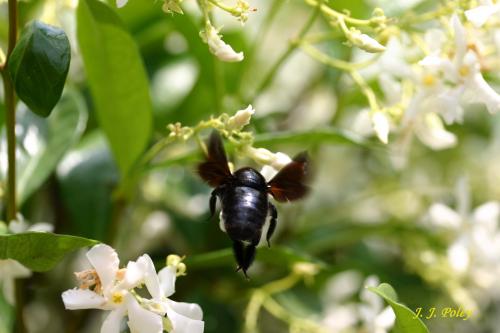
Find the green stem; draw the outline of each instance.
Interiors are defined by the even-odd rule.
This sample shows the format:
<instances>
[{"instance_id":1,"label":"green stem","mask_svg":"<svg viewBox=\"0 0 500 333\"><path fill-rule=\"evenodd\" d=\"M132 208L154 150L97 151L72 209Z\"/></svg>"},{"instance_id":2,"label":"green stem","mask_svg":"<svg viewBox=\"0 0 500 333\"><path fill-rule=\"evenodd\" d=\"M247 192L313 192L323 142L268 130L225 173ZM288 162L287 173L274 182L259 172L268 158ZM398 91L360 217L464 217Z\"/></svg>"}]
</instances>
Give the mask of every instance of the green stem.
<instances>
[{"instance_id":1,"label":"green stem","mask_svg":"<svg viewBox=\"0 0 500 333\"><path fill-rule=\"evenodd\" d=\"M7 138L8 168L7 183L7 222L16 219L17 210L16 201L16 155L15 151L16 147L15 128L15 92L7 67L8 61L17 41L17 0L9 0L8 3L9 27L8 40L8 49L5 62L1 67L4 84L4 90L6 114L5 113Z\"/></svg>"},{"instance_id":2,"label":"green stem","mask_svg":"<svg viewBox=\"0 0 500 333\"><path fill-rule=\"evenodd\" d=\"M270 6L269 10L266 11L266 15L262 23L259 27L254 39L251 45L245 53L245 61L242 62L242 67L241 72L244 74L240 76L239 91L239 97L242 101L244 97L244 88L245 90L247 85L244 83L252 81L248 78L254 75L254 71L250 70L254 68L254 61L257 49L265 39L270 27L279 11L285 1L283 0L274 0Z\"/></svg>"},{"instance_id":3,"label":"green stem","mask_svg":"<svg viewBox=\"0 0 500 333\"><path fill-rule=\"evenodd\" d=\"M315 1L317 0L305 0L306 3L312 6L319 7L321 7L321 11L326 15L334 19L341 19L351 24L359 26L368 26L373 22L370 20L365 20L353 18L347 15L334 10L325 4L322 4L322 0Z\"/></svg>"},{"instance_id":4,"label":"green stem","mask_svg":"<svg viewBox=\"0 0 500 333\"><path fill-rule=\"evenodd\" d=\"M240 12L239 12L233 7L227 5L222 2L215 0L208 0L208 2L209 2L215 6L227 12L232 15L237 16L239 16Z\"/></svg>"},{"instance_id":5,"label":"green stem","mask_svg":"<svg viewBox=\"0 0 500 333\"><path fill-rule=\"evenodd\" d=\"M1 70L4 86L5 107L6 113L5 117L6 121L8 166L7 179L7 220L9 222L17 218L16 191L16 145L15 126L16 122L15 107L16 107L15 94L13 83L8 72L8 62L17 41L17 27L18 23L17 6L17 0L8 0L8 16L9 20L8 37L8 48L5 63L1 66ZM24 300L24 292L23 281L19 280L16 283L16 321L15 328L16 332L21 333L27 332L23 318Z\"/></svg>"},{"instance_id":6,"label":"green stem","mask_svg":"<svg viewBox=\"0 0 500 333\"><path fill-rule=\"evenodd\" d=\"M4 85L6 130L7 138L7 157L8 161L7 184L7 221L9 222L16 219L17 210L16 207L16 159L15 148L16 144L15 131L15 97L13 85L9 75L5 69L2 74Z\"/></svg>"},{"instance_id":7,"label":"green stem","mask_svg":"<svg viewBox=\"0 0 500 333\"><path fill-rule=\"evenodd\" d=\"M278 59L264 77L264 78L254 92L252 100L268 87L274 79L276 74L284 63L298 46L297 40L299 40L303 38L312 26L318 16L320 12L320 6L324 0L319 0L315 10L308 19L298 34L295 40L289 42L287 49L285 51Z\"/></svg>"}]
</instances>

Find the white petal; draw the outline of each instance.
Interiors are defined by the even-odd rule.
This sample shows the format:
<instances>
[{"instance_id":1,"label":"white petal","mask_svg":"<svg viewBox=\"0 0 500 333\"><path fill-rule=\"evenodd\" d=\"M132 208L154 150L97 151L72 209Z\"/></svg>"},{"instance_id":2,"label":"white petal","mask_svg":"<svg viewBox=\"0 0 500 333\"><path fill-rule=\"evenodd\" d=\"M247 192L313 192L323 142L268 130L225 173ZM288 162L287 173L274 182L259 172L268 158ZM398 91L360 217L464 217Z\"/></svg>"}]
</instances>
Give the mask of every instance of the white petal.
<instances>
[{"instance_id":1,"label":"white petal","mask_svg":"<svg viewBox=\"0 0 500 333\"><path fill-rule=\"evenodd\" d=\"M216 29L212 27L208 27L207 30L201 33L201 36L208 45L211 53L221 60L227 62L238 62L244 60L243 52L235 52L232 47L224 42L221 38Z\"/></svg>"},{"instance_id":2,"label":"white petal","mask_svg":"<svg viewBox=\"0 0 500 333\"><path fill-rule=\"evenodd\" d=\"M386 144L388 143L388 139L390 128L389 120L386 114L381 112L375 112L372 116L372 121L374 130L378 137L380 141Z\"/></svg>"},{"instance_id":3,"label":"white petal","mask_svg":"<svg viewBox=\"0 0 500 333\"><path fill-rule=\"evenodd\" d=\"M128 316L129 318L128 325L132 333L161 333L163 329L162 317L159 315L145 309L140 306L134 298L128 294L127 299Z\"/></svg>"},{"instance_id":4,"label":"white petal","mask_svg":"<svg viewBox=\"0 0 500 333\"><path fill-rule=\"evenodd\" d=\"M0 260L0 265L2 268L3 273L1 274L3 275L0 279L1 280L3 276L7 276L13 278L23 278L31 276L31 271L23 265L17 261L12 259L7 259L3 260Z\"/></svg>"},{"instance_id":5,"label":"white petal","mask_svg":"<svg viewBox=\"0 0 500 333\"><path fill-rule=\"evenodd\" d=\"M126 314L126 312L127 308L125 306L121 306L111 311L102 324L100 332L103 333L119 333L121 328L121 325L123 318Z\"/></svg>"},{"instance_id":6,"label":"white petal","mask_svg":"<svg viewBox=\"0 0 500 333\"><path fill-rule=\"evenodd\" d=\"M264 165L260 171L261 175L268 181L270 181L278 172L278 170L277 170L272 167L268 165Z\"/></svg>"},{"instance_id":7,"label":"white petal","mask_svg":"<svg viewBox=\"0 0 500 333\"><path fill-rule=\"evenodd\" d=\"M87 252L87 257L91 264L96 270L102 284L104 292L108 291L112 286L115 280L119 265L119 259L117 254L115 250L109 246L104 244L100 244L95 246Z\"/></svg>"},{"instance_id":8,"label":"white petal","mask_svg":"<svg viewBox=\"0 0 500 333\"><path fill-rule=\"evenodd\" d=\"M385 51L386 47L380 44L378 41L371 37L365 34L351 34L349 40L355 45L367 52L374 53L376 53Z\"/></svg>"},{"instance_id":9,"label":"white petal","mask_svg":"<svg viewBox=\"0 0 500 333\"><path fill-rule=\"evenodd\" d=\"M159 278L156 273L156 268L155 270L154 264L149 256L146 254L142 256L136 261L143 267L144 275L144 281L148 290L151 295L155 300L159 300L162 298L162 294L160 286L160 282Z\"/></svg>"},{"instance_id":10,"label":"white petal","mask_svg":"<svg viewBox=\"0 0 500 333\"><path fill-rule=\"evenodd\" d=\"M235 115L229 118L228 122L227 123L227 127L230 129L234 129L238 130L249 124L250 121L252 116L255 112L255 108L254 110L251 104L246 109L237 111Z\"/></svg>"},{"instance_id":11,"label":"white petal","mask_svg":"<svg viewBox=\"0 0 500 333\"><path fill-rule=\"evenodd\" d=\"M455 59L457 59L460 63L462 58L464 57L467 50L467 42L465 29L460 21L460 20L456 14L454 14L451 19L451 24L453 28L455 36L455 48L456 54Z\"/></svg>"},{"instance_id":12,"label":"white petal","mask_svg":"<svg viewBox=\"0 0 500 333\"><path fill-rule=\"evenodd\" d=\"M453 90L444 92L435 98L436 108L440 114L441 114L447 125L450 125L454 123L463 123L463 117L464 111L460 103L460 95L464 88L460 86Z\"/></svg>"},{"instance_id":13,"label":"white petal","mask_svg":"<svg viewBox=\"0 0 500 333\"><path fill-rule=\"evenodd\" d=\"M128 0L116 0L116 6L119 8L121 8L127 4Z\"/></svg>"},{"instance_id":14,"label":"white petal","mask_svg":"<svg viewBox=\"0 0 500 333\"><path fill-rule=\"evenodd\" d=\"M431 206L429 210L429 214L430 222L438 227L449 228L456 230L461 226L462 220L461 216L456 212L447 206L440 203L436 203Z\"/></svg>"},{"instance_id":15,"label":"white petal","mask_svg":"<svg viewBox=\"0 0 500 333\"><path fill-rule=\"evenodd\" d=\"M274 160L271 165L271 166L277 170L279 170L291 162L292 162L292 160L287 154L280 152L276 152L274 155Z\"/></svg>"},{"instance_id":16,"label":"white petal","mask_svg":"<svg viewBox=\"0 0 500 333\"><path fill-rule=\"evenodd\" d=\"M401 100L402 96L402 90L401 83L395 79L392 75L389 75L385 73L381 73L379 76L379 83L380 87L383 92L385 98L390 105L396 104Z\"/></svg>"},{"instance_id":17,"label":"white petal","mask_svg":"<svg viewBox=\"0 0 500 333\"><path fill-rule=\"evenodd\" d=\"M437 29L430 29L426 31L424 38L425 43L431 52L438 52L443 48L443 44L446 42L446 36L443 30Z\"/></svg>"},{"instance_id":18,"label":"white petal","mask_svg":"<svg viewBox=\"0 0 500 333\"><path fill-rule=\"evenodd\" d=\"M170 300L167 299L167 302L170 307L177 313L189 318L196 320L202 320L203 316L203 313L201 308L198 304L192 303L177 302Z\"/></svg>"},{"instance_id":19,"label":"white petal","mask_svg":"<svg viewBox=\"0 0 500 333\"><path fill-rule=\"evenodd\" d=\"M200 320L195 320L182 315L171 309L167 309L167 315L172 324L173 328L172 333L203 333L204 329L204 322Z\"/></svg>"},{"instance_id":20,"label":"white petal","mask_svg":"<svg viewBox=\"0 0 500 333\"><path fill-rule=\"evenodd\" d=\"M381 311L383 307L383 301L381 297L374 293L368 290L366 287L375 287L381 284L377 276L371 275L365 279L364 284L365 288L361 291L360 295L360 299L369 306L370 309L377 313Z\"/></svg>"},{"instance_id":21,"label":"white petal","mask_svg":"<svg viewBox=\"0 0 500 333\"><path fill-rule=\"evenodd\" d=\"M451 266L456 272L461 273L466 273L470 261L469 252L466 246L466 240L462 239L457 240L452 246L448 248L448 260Z\"/></svg>"},{"instance_id":22,"label":"white petal","mask_svg":"<svg viewBox=\"0 0 500 333\"><path fill-rule=\"evenodd\" d=\"M473 223L477 224L488 232L492 234L496 232L498 228L498 222L500 215L500 203L496 202L488 202L476 208L473 213Z\"/></svg>"},{"instance_id":23,"label":"white petal","mask_svg":"<svg viewBox=\"0 0 500 333\"><path fill-rule=\"evenodd\" d=\"M429 113L424 116L424 121L418 124L414 131L422 143L434 150L439 150L449 148L454 146L457 142L457 138L453 133L446 131L440 118L436 114L432 113Z\"/></svg>"},{"instance_id":24,"label":"white petal","mask_svg":"<svg viewBox=\"0 0 500 333\"><path fill-rule=\"evenodd\" d=\"M163 269L159 271L158 275L160 283L160 287L162 291L164 297L168 297L175 293L175 288L176 274L176 270L174 267L168 266L163 268Z\"/></svg>"},{"instance_id":25,"label":"white petal","mask_svg":"<svg viewBox=\"0 0 500 333\"><path fill-rule=\"evenodd\" d=\"M375 319L375 326L378 328L386 329L386 330L390 328L394 325L396 317L394 312L392 308L388 305Z\"/></svg>"},{"instance_id":26,"label":"white petal","mask_svg":"<svg viewBox=\"0 0 500 333\"><path fill-rule=\"evenodd\" d=\"M485 104L489 112L493 114L500 110L500 95L487 83L483 77L480 72L476 72L472 77L467 83L467 87L469 90L467 94L468 99L472 102L476 102L480 103Z\"/></svg>"},{"instance_id":27,"label":"white petal","mask_svg":"<svg viewBox=\"0 0 500 333\"><path fill-rule=\"evenodd\" d=\"M479 6L475 8L465 11L465 15L468 20L477 28L478 28L485 24L489 18L497 12L498 12L498 6L490 6L487 5L483 6Z\"/></svg>"},{"instance_id":28,"label":"white petal","mask_svg":"<svg viewBox=\"0 0 500 333\"><path fill-rule=\"evenodd\" d=\"M136 287L143 282L144 277L144 273L143 268L141 265L136 262L132 261L130 261L127 265L125 275L123 280L121 284L119 285L124 289L132 289Z\"/></svg>"},{"instance_id":29,"label":"white petal","mask_svg":"<svg viewBox=\"0 0 500 333\"><path fill-rule=\"evenodd\" d=\"M53 232L54 228L55 227L51 224L47 223L40 222L42 223L36 223L29 227L28 230L28 231L47 232Z\"/></svg>"},{"instance_id":30,"label":"white petal","mask_svg":"<svg viewBox=\"0 0 500 333\"><path fill-rule=\"evenodd\" d=\"M70 289L62 293L62 297L65 308L69 310L88 309L94 309L92 308L100 309L106 304L106 300L101 296L92 291L88 290L76 289Z\"/></svg>"}]
</instances>

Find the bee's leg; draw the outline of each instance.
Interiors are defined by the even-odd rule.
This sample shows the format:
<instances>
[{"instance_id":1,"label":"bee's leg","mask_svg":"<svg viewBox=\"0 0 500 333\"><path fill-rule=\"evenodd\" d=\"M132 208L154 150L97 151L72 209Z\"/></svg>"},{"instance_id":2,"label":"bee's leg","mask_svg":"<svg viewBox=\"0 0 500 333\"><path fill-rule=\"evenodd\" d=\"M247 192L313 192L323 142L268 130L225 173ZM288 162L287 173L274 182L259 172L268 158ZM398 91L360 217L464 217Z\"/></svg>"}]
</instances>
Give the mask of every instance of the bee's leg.
<instances>
[{"instance_id":1,"label":"bee's leg","mask_svg":"<svg viewBox=\"0 0 500 333\"><path fill-rule=\"evenodd\" d=\"M210 218L214 218L213 217L215 213L217 196L218 196L220 192L220 188L215 188L211 193L210 202L209 200L210 215L211 213Z\"/></svg>"},{"instance_id":2,"label":"bee's leg","mask_svg":"<svg viewBox=\"0 0 500 333\"><path fill-rule=\"evenodd\" d=\"M246 245L239 241L233 241L233 248L236 259L238 264L237 271L242 270L246 278L249 279L247 272L248 269L254 260L256 252L256 248L254 244Z\"/></svg>"},{"instance_id":3,"label":"bee's leg","mask_svg":"<svg viewBox=\"0 0 500 333\"><path fill-rule=\"evenodd\" d=\"M270 246L270 240L274 232L276 227L278 214L277 211L276 207L271 203L269 203L269 209L271 217L268 230L267 233L266 238L268 245L269 248Z\"/></svg>"}]
</instances>

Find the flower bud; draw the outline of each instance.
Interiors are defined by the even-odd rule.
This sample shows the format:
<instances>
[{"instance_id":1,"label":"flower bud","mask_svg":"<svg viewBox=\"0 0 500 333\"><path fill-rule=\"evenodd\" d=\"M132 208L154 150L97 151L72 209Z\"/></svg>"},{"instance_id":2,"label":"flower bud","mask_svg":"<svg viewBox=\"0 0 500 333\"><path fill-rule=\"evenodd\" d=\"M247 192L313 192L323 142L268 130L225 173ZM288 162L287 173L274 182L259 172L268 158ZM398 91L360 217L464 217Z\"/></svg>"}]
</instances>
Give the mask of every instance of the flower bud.
<instances>
[{"instance_id":1,"label":"flower bud","mask_svg":"<svg viewBox=\"0 0 500 333\"><path fill-rule=\"evenodd\" d=\"M376 53L385 51L385 46L381 45L378 41L367 35L362 33L356 29L352 29L345 35L351 43L367 52Z\"/></svg>"},{"instance_id":2,"label":"flower bud","mask_svg":"<svg viewBox=\"0 0 500 333\"><path fill-rule=\"evenodd\" d=\"M182 8L180 6L180 2L181 4L182 0L166 0L163 5L162 8L162 10L166 13L174 13L183 14Z\"/></svg>"},{"instance_id":3,"label":"flower bud","mask_svg":"<svg viewBox=\"0 0 500 333\"><path fill-rule=\"evenodd\" d=\"M248 125L252 116L255 112L251 104L246 109L237 111L236 114L228 119L226 129L230 131L235 130L241 130L244 126Z\"/></svg>"},{"instance_id":4,"label":"flower bud","mask_svg":"<svg viewBox=\"0 0 500 333\"><path fill-rule=\"evenodd\" d=\"M205 30L201 31L200 35L204 42L208 44L209 48L209 51L222 61L229 62L238 62L244 60L243 52L235 52L232 47L224 42L216 29L208 23Z\"/></svg>"}]
</instances>

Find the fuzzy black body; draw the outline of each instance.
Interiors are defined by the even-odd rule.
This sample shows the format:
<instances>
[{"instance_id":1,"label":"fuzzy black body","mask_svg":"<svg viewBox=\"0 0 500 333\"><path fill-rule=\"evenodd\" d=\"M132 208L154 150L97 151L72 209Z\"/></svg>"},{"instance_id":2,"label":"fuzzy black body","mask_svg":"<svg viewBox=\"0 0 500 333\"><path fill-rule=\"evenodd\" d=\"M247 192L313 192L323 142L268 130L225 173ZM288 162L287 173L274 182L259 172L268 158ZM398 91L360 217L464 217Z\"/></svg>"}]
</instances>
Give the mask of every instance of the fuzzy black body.
<instances>
[{"instance_id":1,"label":"fuzzy black body","mask_svg":"<svg viewBox=\"0 0 500 333\"><path fill-rule=\"evenodd\" d=\"M223 185L219 196L222 208L222 215L225 229L229 237L234 241L240 241L252 244L256 246L260 241L262 229L268 215L269 205L266 180L256 170L249 168L245 168L237 171L227 185Z\"/></svg>"},{"instance_id":2,"label":"fuzzy black body","mask_svg":"<svg viewBox=\"0 0 500 333\"><path fill-rule=\"evenodd\" d=\"M299 154L289 163L282 168L269 182L256 170L248 167L242 168L233 173L230 171L221 138L217 133L213 132L208 142L208 152L206 160L198 165L198 172L201 178L214 188L209 203L210 211L213 217L218 198L221 204L223 228L233 242L233 248L238 266L246 276L246 272L255 258L256 247L259 243L262 235L262 230L268 216L270 216L266 239L269 246L271 238L276 227L277 219L277 211L275 207L269 200L269 195L273 196L275 200L282 202L292 201L302 198L307 192L309 188L305 185L307 165L307 157L306 153Z\"/></svg>"}]
</instances>

